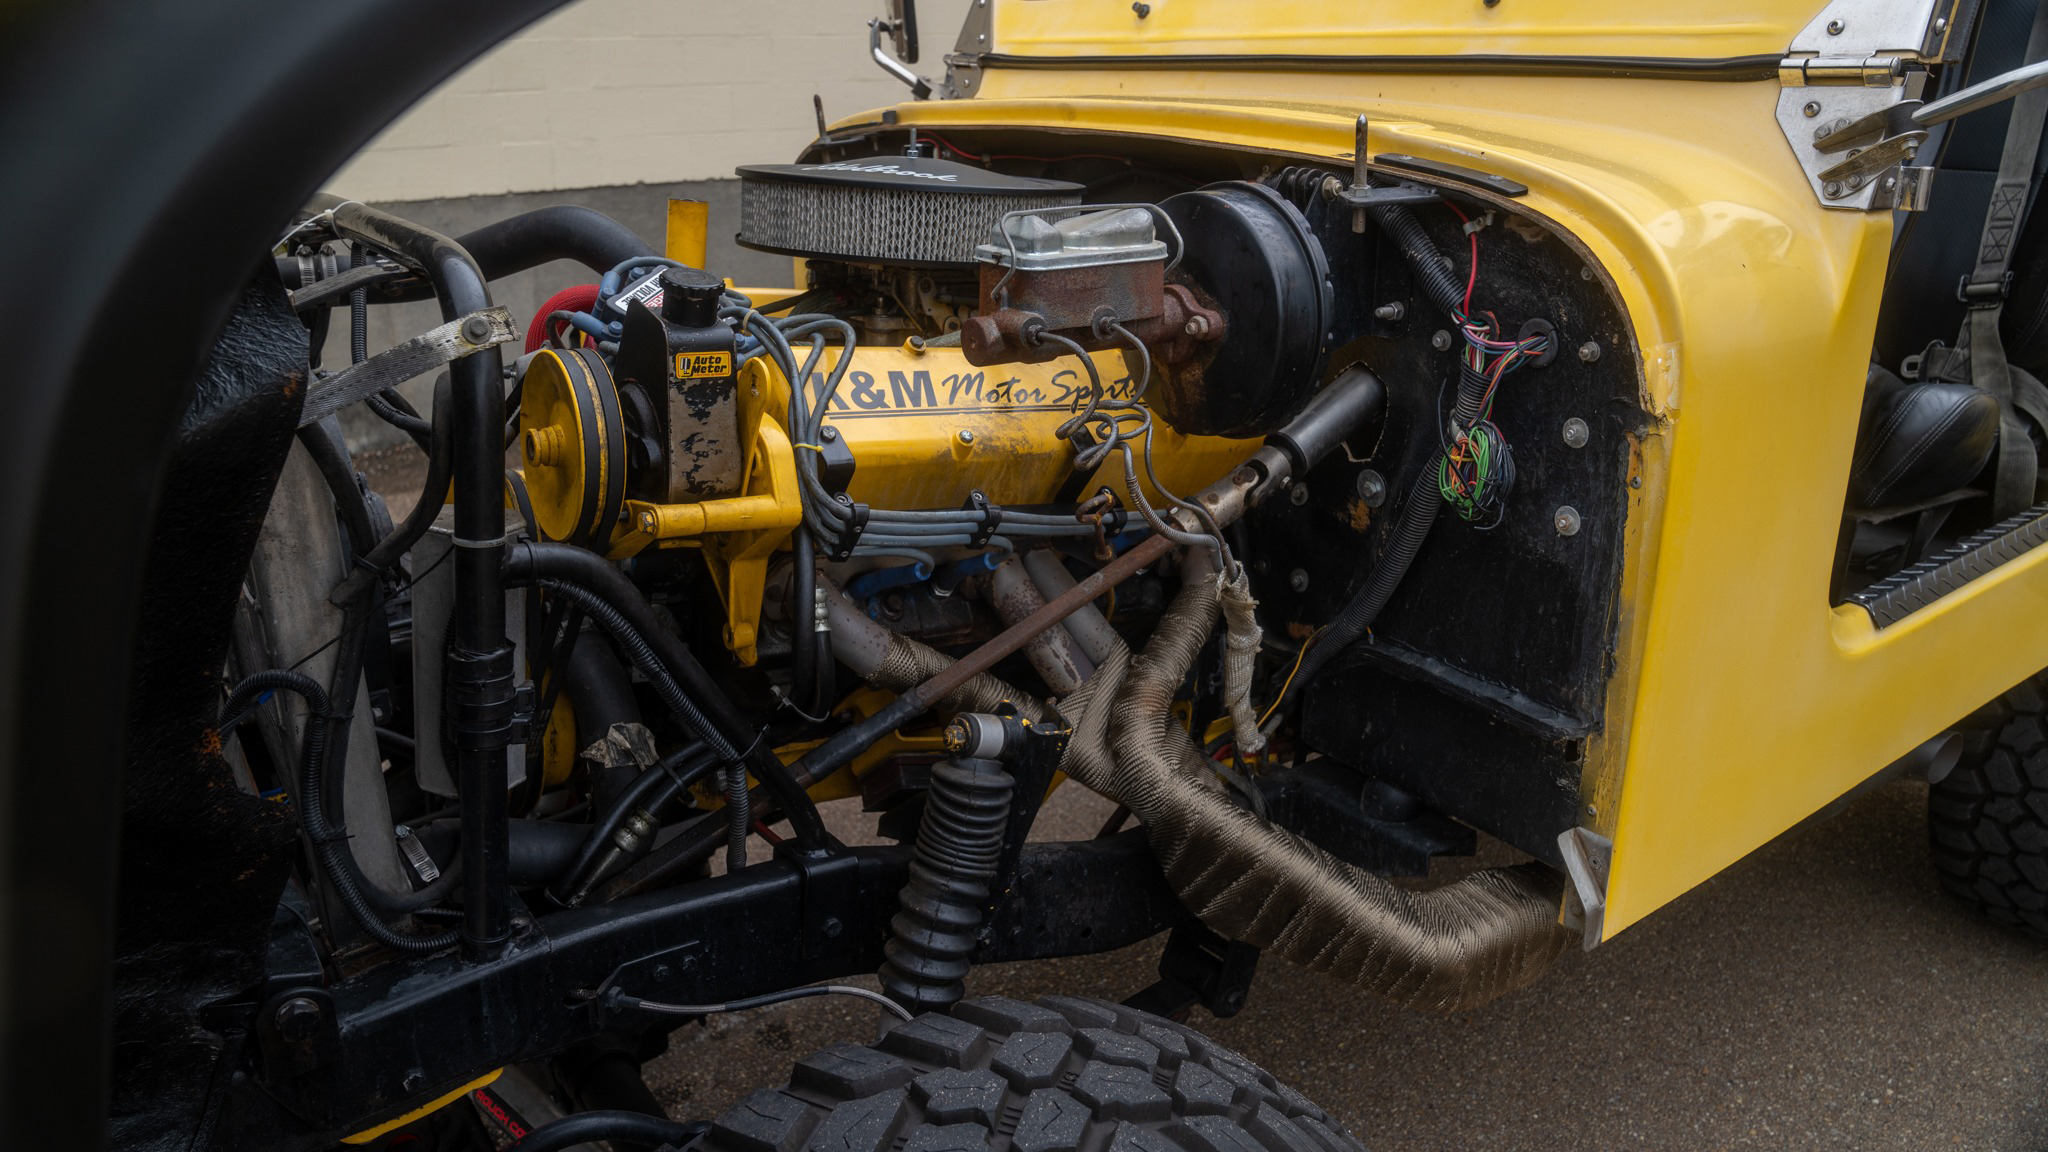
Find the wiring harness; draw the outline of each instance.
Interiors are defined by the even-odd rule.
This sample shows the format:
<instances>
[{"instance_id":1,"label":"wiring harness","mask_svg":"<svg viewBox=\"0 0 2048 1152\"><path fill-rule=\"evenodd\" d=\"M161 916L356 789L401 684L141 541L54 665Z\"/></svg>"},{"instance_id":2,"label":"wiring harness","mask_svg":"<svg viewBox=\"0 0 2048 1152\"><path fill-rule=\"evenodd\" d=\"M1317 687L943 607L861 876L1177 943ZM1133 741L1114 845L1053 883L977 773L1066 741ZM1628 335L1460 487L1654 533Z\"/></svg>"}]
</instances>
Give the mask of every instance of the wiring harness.
<instances>
[{"instance_id":1,"label":"wiring harness","mask_svg":"<svg viewBox=\"0 0 2048 1152\"><path fill-rule=\"evenodd\" d=\"M1475 222L1454 205L1449 205L1462 221L1470 244L1469 272L1462 300L1452 314L1463 340L1460 395L1478 389L1477 409L1467 418L1461 406L1449 416L1442 416L1442 395L1438 402L1443 451L1437 467L1437 487L1445 503L1462 518L1483 530L1497 526L1505 513L1505 502L1514 484L1515 472L1511 448L1503 432L1491 419L1494 402L1504 376L1548 351L1552 337L1546 332L1505 341L1491 312L1480 318L1472 313L1472 298L1478 282L1479 264L1478 234L1487 218Z\"/></svg>"}]
</instances>

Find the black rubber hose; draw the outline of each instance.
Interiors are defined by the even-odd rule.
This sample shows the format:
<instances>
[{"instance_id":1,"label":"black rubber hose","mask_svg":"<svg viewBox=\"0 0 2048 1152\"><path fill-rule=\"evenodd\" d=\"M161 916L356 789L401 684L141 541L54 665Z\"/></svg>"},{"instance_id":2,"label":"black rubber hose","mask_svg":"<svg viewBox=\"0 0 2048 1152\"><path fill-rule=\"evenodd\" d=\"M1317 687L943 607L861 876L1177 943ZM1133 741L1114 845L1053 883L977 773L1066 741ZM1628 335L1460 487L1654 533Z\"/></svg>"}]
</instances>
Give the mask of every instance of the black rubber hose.
<instances>
[{"instance_id":1,"label":"black rubber hose","mask_svg":"<svg viewBox=\"0 0 2048 1152\"><path fill-rule=\"evenodd\" d=\"M391 569L426 533L445 506L452 474L453 434L448 410L451 392L451 381L445 375L437 381L434 398L433 436L426 477L420 496L406 520L365 555L358 557L355 568L330 596L330 602L341 606L349 603Z\"/></svg>"},{"instance_id":2,"label":"black rubber hose","mask_svg":"<svg viewBox=\"0 0 2048 1152\"><path fill-rule=\"evenodd\" d=\"M471 254L486 277L495 279L557 260L573 260L601 274L630 258L659 256L649 244L627 227L598 211L581 206L555 205L515 215L461 235L455 239Z\"/></svg>"},{"instance_id":3,"label":"black rubber hose","mask_svg":"<svg viewBox=\"0 0 2048 1152\"><path fill-rule=\"evenodd\" d=\"M816 595L815 549L809 530L800 523L791 533L793 561L789 610L791 634L791 699L802 709L814 709L817 692L818 647L814 627Z\"/></svg>"},{"instance_id":4,"label":"black rubber hose","mask_svg":"<svg viewBox=\"0 0 2048 1152\"><path fill-rule=\"evenodd\" d=\"M509 824L510 848L508 869L515 887L532 887L552 882L572 860L583 842L586 830L583 825L530 819L515 819ZM437 861L447 861L441 865L443 879L460 868L459 845L460 819L443 816L414 831Z\"/></svg>"},{"instance_id":5,"label":"black rubber hose","mask_svg":"<svg viewBox=\"0 0 2048 1152\"><path fill-rule=\"evenodd\" d=\"M830 841L813 801L761 738L761 732L742 715L681 640L659 624L646 600L626 576L600 555L565 544L523 541L509 547L506 554L506 580L514 584L538 580L554 580L582 588L611 608L658 656L658 664L672 674L685 695L684 704L701 700L711 707L706 719L716 727L703 734L712 747L741 756L789 819L797 842L805 849L824 848Z\"/></svg>"},{"instance_id":6,"label":"black rubber hose","mask_svg":"<svg viewBox=\"0 0 2048 1152\"><path fill-rule=\"evenodd\" d=\"M561 1152L576 1145L598 1141L631 1141L657 1146L666 1143L679 1148L703 1135L710 1127L704 1122L679 1123L635 1112L607 1110L576 1113L533 1130L508 1146L505 1152Z\"/></svg>"},{"instance_id":7,"label":"black rubber hose","mask_svg":"<svg viewBox=\"0 0 2048 1152\"><path fill-rule=\"evenodd\" d=\"M360 556L370 551L377 542L366 500L340 430L338 418L330 417L298 429L297 436L326 483L348 535L352 555Z\"/></svg>"},{"instance_id":8,"label":"black rubber hose","mask_svg":"<svg viewBox=\"0 0 2048 1152\"><path fill-rule=\"evenodd\" d=\"M718 761L724 765L729 779L725 791L733 828L728 856L728 870L739 871L745 867L745 840L751 829L749 797L745 784L746 772L740 764L749 755L724 738L691 697L677 685L662 661L649 646L644 635L598 595L575 584L553 580L541 580L540 585L576 603L612 635L637 668L650 679L658 695L695 738L711 745ZM752 747L760 747L758 738Z\"/></svg>"},{"instance_id":9,"label":"black rubber hose","mask_svg":"<svg viewBox=\"0 0 2048 1152\"><path fill-rule=\"evenodd\" d=\"M1319 671L1360 637L1384 609L1409 570L1440 513L1443 501L1438 475L1443 454L1439 451L1426 454L1411 487L1385 554L1364 587L1313 641L1295 677L1304 686L1312 682ZM1460 356L1460 373L1454 419L1460 427L1468 427L1477 415L1486 387L1486 377Z\"/></svg>"},{"instance_id":10,"label":"black rubber hose","mask_svg":"<svg viewBox=\"0 0 2048 1152\"><path fill-rule=\"evenodd\" d=\"M1411 211L1404 206L1394 205L1367 209L1373 220L1401 250L1427 296L1445 313L1455 316L1462 311L1464 286L1443 254Z\"/></svg>"},{"instance_id":11,"label":"black rubber hose","mask_svg":"<svg viewBox=\"0 0 2048 1152\"><path fill-rule=\"evenodd\" d=\"M628 673L615 654L595 630L585 629L578 634L558 676L574 717L578 743L586 748L602 740L618 724L642 724L642 714ZM600 819L611 813L635 774L630 766L593 761L590 771L592 809Z\"/></svg>"},{"instance_id":12,"label":"black rubber hose","mask_svg":"<svg viewBox=\"0 0 2048 1152\"><path fill-rule=\"evenodd\" d=\"M338 507L354 555L361 556L374 538L368 506L343 441L337 417L331 417L299 430L299 437L322 475ZM341 856L352 880L373 909L385 916L409 913L446 899L459 869L452 869L425 887L400 894L386 892L362 875L351 851ZM351 605L343 605L345 634L337 640L332 694L340 694L360 673L364 626L356 624L359 612L366 618L375 605L374 588L365 584ZM322 777L326 804L331 811L343 812L347 744L352 718L347 710L335 715L331 709L325 724L327 747L337 750L332 763L323 765Z\"/></svg>"},{"instance_id":13,"label":"black rubber hose","mask_svg":"<svg viewBox=\"0 0 2048 1152\"><path fill-rule=\"evenodd\" d=\"M592 888L623 862L637 859L653 847L653 838L648 836L638 849L629 853L614 841L618 831L636 809L658 818L660 811L720 763L717 757L701 745L694 744L665 756L661 762L644 770L632 783L613 814L593 824L568 862L556 874L559 878L553 893L558 902L571 906L579 904Z\"/></svg>"},{"instance_id":14,"label":"black rubber hose","mask_svg":"<svg viewBox=\"0 0 2048 1152\"><path fill-rule=\"evenodd\" d=\"M394 931L377 916L355 882L352 861L346 860L347 834L328 825L323 795L325 760L332 709L328 692L309 676L286 670L268 670L251 675L236 685L222 709L220 728L231 727L253 706L260 692L279 690L294 692L305 700L308 708L295 799L301 824L317 860L345 909L367 935L383 945L407 954L425 954L455 944L456 934L449 932L426 937L409 936Z\"/></svg>"}]
</instances>

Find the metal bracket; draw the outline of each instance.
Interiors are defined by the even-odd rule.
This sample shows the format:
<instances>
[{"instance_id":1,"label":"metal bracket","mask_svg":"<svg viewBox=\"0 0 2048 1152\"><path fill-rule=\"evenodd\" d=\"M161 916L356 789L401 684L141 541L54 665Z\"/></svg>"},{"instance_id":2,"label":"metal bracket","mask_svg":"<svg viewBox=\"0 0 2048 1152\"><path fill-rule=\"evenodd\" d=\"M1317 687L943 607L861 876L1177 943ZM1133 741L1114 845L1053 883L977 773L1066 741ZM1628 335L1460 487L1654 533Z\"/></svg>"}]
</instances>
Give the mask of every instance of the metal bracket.
<instances>
[{"instance_id":1,"label":"metal bracket","mask_svg":"<svg viewBox=\"0 0 2048 1152\"><path fill-rule=\"evenodd\" d=\"M443 324L384 351L317 383L309 392L300 417L300 427L308 426L359 401L454 361L520 338L508 309L496 305Z\"/></svg>"},{"instance_id":2,"label":"metal bracket","mask_svg":"<svg viewBox=\"0 0 2048 1152\"><path fill-rule=\"evenodd\" d=\"M1613 845L1611 840L1582 827L1574 827L1560 834L1558 842L1571 884L1566 893L1563 921L1566 928L1582 931L1582 948L1591 952L1601 941L1604 929L1605 892L1611 866Z\"/></svg>"},{"instance_id":3,"label":"metal bracket","mask_svg":"<svg viewBox=\"0 0 2048 1152\"><path fill-rule=\"evenodd\" d=\"M624 963L615 968L590 996L589 1003L600 1015L606 1012L610 993L618 990L640 998L659 999L677 990L692 987L691 982L685 979L697 966L704 949L702 942L693 940Z\"/></svg>"},{"instance_id":4,"label":"metal bracket","mask_svg":"<svg viewBox=\"0 0 2048 1152\"><path fill-rule=\"evenodd\" d=\"M1776 112L1778 122L1822 206L1846 210L1918 210L1926 205L1932 172L1912 166L1926 133L1900 113L1916 108L1927 79L1926 66L1941 61L1961 0L1916 0L1910 3L1886 3L1882 0L1833 0L1796 36L1780 66L1781 91Z\"/></svg>"},{"instance_id":5,"label":"metal bracket","mask_svg":"<svg viewBox=\"0 0 2048 1152\"><path fill-rule=\"evenodd\" d=\"M845 919L853 910L861 907L859 858L843 850L807 853L798 848L794 840L786 840L777 848L777 854L797 866L802 882L802 955L809 959L842 950L844 946L838 942L853 928Z\"/></svg>"}]
</instances>

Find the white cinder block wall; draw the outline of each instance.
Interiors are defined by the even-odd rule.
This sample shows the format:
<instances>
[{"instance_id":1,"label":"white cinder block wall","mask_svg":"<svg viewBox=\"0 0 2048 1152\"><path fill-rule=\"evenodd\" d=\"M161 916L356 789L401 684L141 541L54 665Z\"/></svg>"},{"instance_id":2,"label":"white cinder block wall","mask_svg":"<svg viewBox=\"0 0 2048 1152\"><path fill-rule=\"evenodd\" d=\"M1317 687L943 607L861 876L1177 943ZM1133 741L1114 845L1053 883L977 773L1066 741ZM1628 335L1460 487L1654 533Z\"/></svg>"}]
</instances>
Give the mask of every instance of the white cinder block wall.
<instances>
[{"instance_id":1,"label":"white cinder block wall","mask_svg":"<svg viewBox=\"0 0 2048 1152\"><path fill-rule=\"evenodd\" d=\"M333 191L369 202L412 201L581 188L730 178L736 164L785 161L816 134L811 95L821 94L830 119L899 102L908 90L879 70L868 57L866 21L884 12L885 0L577 0L481 57L389 127L329 182ZM917 71L936 78L960 28L967 0L924 1L917 6L923 55Z\"/></svg>"},{"instance_id":2,"label":"white cinder block wall","mask_svg":"<svg viewBox=\"0 0 2048 1152\"><path fill-rule=\"evenodd\" d=\"M476 60L390 126L327 183L330 192L382 205L451 236L548 203L579 203L607 212L660 248L668 196L704 200L711 206L709 267L742 283L772 288L790 283L789 259L740 249L731 239L737 227L736 165L789 162L816 134L811 94L822 95L828 117L835 119L903 102L909 90L876 67L868 54L866 21L885 12L885 0L577 0ZM491 293L523 326L554 290L594 279L588 269L561 261L496 281ZM921 74L936 79L958 34L970 0L920 0ZM367 343L372 354L440 323L433 303L371 308ZM343 428L357 450L389 447L403 438L359 406L342 413ZM348 363L348 319L342 309L330 329L322 365L329 369ZM422 409L430 405L431 373L400 389Z\"/></svg>"}]
</instances>

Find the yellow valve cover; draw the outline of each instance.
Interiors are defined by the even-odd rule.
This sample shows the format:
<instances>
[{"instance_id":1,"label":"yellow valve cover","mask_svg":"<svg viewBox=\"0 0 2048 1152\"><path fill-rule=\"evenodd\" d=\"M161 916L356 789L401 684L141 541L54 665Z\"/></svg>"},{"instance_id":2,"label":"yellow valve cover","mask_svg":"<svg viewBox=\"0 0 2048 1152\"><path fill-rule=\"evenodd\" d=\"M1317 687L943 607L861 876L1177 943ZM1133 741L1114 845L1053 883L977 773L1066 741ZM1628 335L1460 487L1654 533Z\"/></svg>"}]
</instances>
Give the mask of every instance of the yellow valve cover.
<instances>
[{"instance_id":1,"label":"yellow valve cover","mask_svg":"<svg viewBox=\"0 0 2048 1152\"><path fill-rule=\"evenodd\" d=\"M1106 486L1127 506L1122 459L1114 453L1081 485L1070 484L1074 451L1055 431L1086 403L1089 377L1073 357L1047 363L973 367L958 348L860 347L826 410L824 428L850 448L856 467L847 493L857 502L894 509L957 509L977 490L999 506L1052 503L1067 488L1085 497ZM1218 479L1248 454L1254 442L1217 437L1184 436L1156 420L1151 458L1159 483L1183 497ZM743 377L743 397L759 396L776 418L786 417L788 386L764 358ZM1127 400L1135 384L1118 352L1101 352L1093 356L1108 402ZM821 390L840 352L828 349L812 377L813 395ZM1164 498L1147 483L1146 496L1156 504ZM1130 444L1134 454L1146 449L1141 441Z\"/></svg>"}]
</instances>

